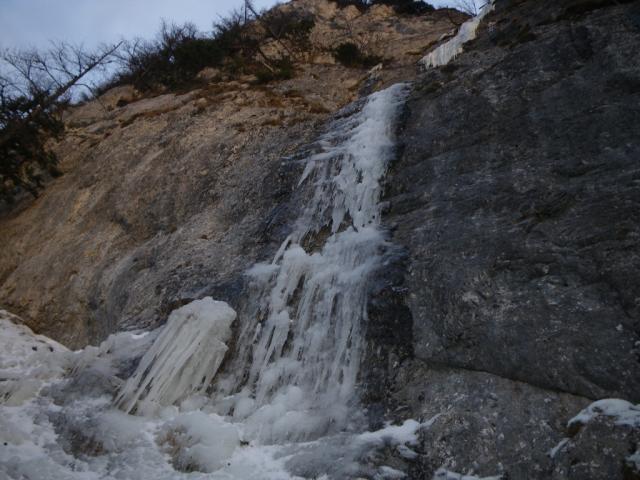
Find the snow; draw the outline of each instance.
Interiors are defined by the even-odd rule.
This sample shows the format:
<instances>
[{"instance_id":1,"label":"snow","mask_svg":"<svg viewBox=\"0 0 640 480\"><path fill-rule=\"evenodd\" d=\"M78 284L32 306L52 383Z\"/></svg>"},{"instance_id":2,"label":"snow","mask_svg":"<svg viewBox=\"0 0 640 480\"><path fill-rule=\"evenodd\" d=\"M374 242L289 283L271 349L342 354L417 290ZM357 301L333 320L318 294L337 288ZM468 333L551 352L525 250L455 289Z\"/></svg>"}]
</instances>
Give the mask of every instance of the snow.
<instances>
[{"instance_id":1,"label":"snow","mask_svg":"<svg viewBox=\"0 0 640 480\"><path fill-rule=\"evenodd\" d=\"M0 478L64 478L64 474L49 457L45 445L55 443L56 435L48 426L48 422L39 415L37 397L44 387L62 378L69 369L71 355L65 347L43 336L34 334L32 330L21 324L19 318L0 309L0 448ZM60 475L55 475L59 469Z\"/></svg>"},{"instance_id":2,"label":"snow","mask_svg":"<svg viewBox=\"0 0 640 480\"><path fill-rule=\"evenodd\" d=\"M0 407L0 479L22 479L37 480L82 478L77 474L73 474L71 470L60 463L73 464L73 458L65 454L60 447L56 445L57 437L50 423L40 415L40 409L31 402L25 402L22 406ZM82 479L98 478L97 474L93 476L87 475Z\"/></svg>"},{"instance_id":3,"label":"snow","mask_svg":"<svg viewBox=\"0 0 640 480\"><path fill-rule=\"evenodd\" d=\"M144 416L128 414L114 407L110 396L89 394L70 398L68 402L58 406L48 395L58 383L63 386L82 380L85 370L97 370L106 376L118 373L118 366L140 356L145 348L151 351L161 340L164 332L160 331L147 334L124 332L113 335L100 345L77 352L67 352L70 367L66 371L67 378L59 375L47 382L49 389L17 406L0 406L0 440L8 443L0 451L0 478L42 480L56 479L87 480L102 478L128 480L142 480L151 478L159 480L200 479L223 480L289 480L301 478L294 471L305 470L310 462L333 471L332 475L323 478L344 478L361 471L358 462L374 449L393 446L401 453L416 442L419 429L428 427L433 421L423 422L408 420L400 425L388 425L379 431L323 437L311 442L266 445L260 442L260 433L255 430L262 421L264 428L275 428L279 435L296 423L311 422L311 426L294 427L312 430L317 427L313 416L306 420L303 412L295 410L296 404L305 401L302 390L292 385L282 391L279 400L257 409L264 414L264 418L253 417L253 422L248 420L255 412L255 401L247 395L243 422L211 412L211 399L203 394L191 394L177 404L158 409ZM66 430L81 441L83 457L74 457L62 449L63 439L70 439ZM402 478L405 473L387 466L382 466L372 471L371 478L387 479ZM278 417L277 412L266 412L270 408L279 408L282 416ZM31 355L32 350L24 349L26 354Z\"/></svg>"},{"instance_id":4,"label":"snow","mask_svg":"<svg viewBox=\"0 0 640 480\"><path fill-rule=\"evenodd\" d=\"M445 65L462 53L464 44L476 38L477 30L481 22L486 15L494 9L493 1L490 1L482 8L478 14L461 25L456 35L438 47L421 59L420 64L426 69Z\"/></svg>"},{"instance_id":5,"label":"snow","mask_svg":"<svg viewBox=\"0 0 640 480\"><path fill-rule=\"evenodd\" d=\"M380 479L387 479L392 480L405 478L408 476L403 472L388 466L383 466L379 468L379 473L373 478Z\"/></svg>"},{"instance_id":6,"label":"snow","mask_svg":"<svg viewBox=\"0 0 640 480\"><path fill-rule=\"evenodd\" d=\"M459 474L442 468L437 470L432 480L500 480L504 477L500 476L481 477L470 474L465 475L463 474Z\"/></svg>"},{"instance_id":7,"label":"snow","mask_svg":"<svg viewBox=\"0 0 640 480\"><path fill-rule=\"evenodd\" d=\"M150 347L159 332L155 331L151 332L119 332L111 335L98 346L88 346L81 350L73 352L72 362L74 375L85 374L89 372L94 373L104 378L115 377L121 368L127 369L127 364L139 357ZM121 380L113 378L117 383Z\"/></svg>"},{"instance_id":8,"label":"snow","mask_svg":"<svg viewBox=\"0 0 640 480\"><path fill-rule=\"evenodd\" d=\"M228 349L225 343L231 335L231 325L236 317L236 312L224 302L216 301L209 297L192 302L172 312L165 326L152 346L143 357L135 373L124 385L116 401L117 405L128 413L137 408L149 412L156 410L161 406L170 405L193 394L204 391L211 383Z\"/></svg>"},{"instance_id":9,"label":"snow","mask_svg":"<svg viewBox=\"0 0 640 480\"><path fill-rule=\"evenodd\" d=\"M415 445L418 442L417 433L421 427L432 425L432 420L424 424L412 419L408 419L403 424L397 426L389 425L382 429L374 432L367 432L360 434L356 437L356 441L369 444L374 444L379 446L386 445L391 445L395 446L405 444Z\"/></svg>"},{"instance_id":10,"label":"snow","mask_svg":"<svg viewBox=\"0 0 640 480\"><path fill-rule=\"evenodd\" d=\"M69 365L67 348L44 336L35 334L26 326L18 323L19 319L4 310L0 310L0 380L0 404L11 406L20 405L37 394L45 383L62 376Z\"/></svg>"},{"instance_id":11,"label":"snow","mask_svg":"<svg viewBox=\"0 0 640 480\"><path fill-rule=\"evenodd\" d=\"M635 405L627 401L620 399L602 399L591 404L568 422L568 427L585 424L597 417L603 416L612 418L616 425L630 426L636 428L640 427L640 405Z\"/></svg>"},{"instance_id":12,"label":"snow","mask_svg":"<svg viewBox=\"0 0 640 480\"><path fill-rule=\"evenodd\" d=\"M159 442L172 457L174 466L178 469L184 471L194 470L209 473L224 467L226 462L232 455L240 443L239 434L236 427L217 415L209 415L201 411L193 411L188 413L180 414L164 426L160 435Z\"/></svg>"},{"instance_id":13,"label":"snow","mask_svg":"<svg viewBox=\"0 0 640 480\"><path fill-rule=\"evenodd\" d=\"M640 472L640 450L639 450L634 453L630 455L625 458L625 463L632 467L635 471Z\"/></svg>"},{"instance_id":14,"label":"snow","mask_svg":"<svg viewBox=\"0 0 640 480\"><path fill-rule=\"evenodd\" d=\"M548 452L548 454L550 458L554 458L557 454L558 452L562 450L569 441L571 439L567 438L563 438L559 443Z\"/></svg>"}]
</instances>

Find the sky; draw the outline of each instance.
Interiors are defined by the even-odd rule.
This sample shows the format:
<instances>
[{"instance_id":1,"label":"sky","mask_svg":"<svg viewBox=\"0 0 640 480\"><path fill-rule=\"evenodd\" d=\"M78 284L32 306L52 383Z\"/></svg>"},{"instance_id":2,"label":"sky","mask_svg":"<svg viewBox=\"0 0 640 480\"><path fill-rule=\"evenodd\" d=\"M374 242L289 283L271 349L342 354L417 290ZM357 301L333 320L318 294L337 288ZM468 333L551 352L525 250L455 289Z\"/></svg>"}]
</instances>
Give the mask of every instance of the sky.
<instances>
[{"instance_id":1,"label":"sky","mask_svg":"<svg viewBox=\"0 0 640 480\"><path fill-rule=\"evenodd\" d=\"M89 47L93 47L100 43L113 43L123 38L128 39L137 37L152 38L156 33L163 18L176 23L193 22L203 31L210 31L214 20L243 5L243 0L0 0L0 48L10 48L45 47L50 40L65 41ZM268 7L277 2L273 0L254 0L254 5L260 9ZM429 2L437 6L448 3L448 0L437 0Z\"/></svg>"},{"instance_id":2,"label":"sky","mask_svg":"<svg viewBox=\"0 0 640 480\"><path fill-rule=\"evenodd\" d=\"M116 42L122 38L128 39L137 37L152 38L157 31L163 18L177 23L194 22L202 32L211 30L213 21L243 4L243 0L0 0L0 47L39 47L46 46L50 40L62 40L93 47L102 42ZM258 8L264 8L277 3L272 0L255 0L254 5Z\"/></svg>"}]
</instances>

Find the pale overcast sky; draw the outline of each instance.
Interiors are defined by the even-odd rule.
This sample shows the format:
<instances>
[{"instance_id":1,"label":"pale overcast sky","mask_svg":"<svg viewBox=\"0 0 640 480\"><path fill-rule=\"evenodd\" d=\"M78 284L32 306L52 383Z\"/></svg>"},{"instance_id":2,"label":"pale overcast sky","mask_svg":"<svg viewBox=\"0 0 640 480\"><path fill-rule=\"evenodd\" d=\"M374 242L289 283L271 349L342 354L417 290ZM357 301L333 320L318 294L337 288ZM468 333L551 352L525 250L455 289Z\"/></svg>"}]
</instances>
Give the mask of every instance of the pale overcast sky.
<instances>
[{"instance_id":1,"label":"pale overcast sky","mask_svg":"<svg viewBox=\"0 0 640 480\"><path fill-rule=\"evenodd\" d=\"M243 0L0 0L0 48L12 47L45 46L49 40L63 40L92 47L101 42L114 42L122 38L132 38L136 37L151 38L156 34L162 18L179 23L191 20L202 31L210 31L213 20L242 5ZM261 9L275 4L275 0L254 0L255 6ZM429 3L439 6L448 2L448 0L436 0Z\"/></svg>"}]
</instances>

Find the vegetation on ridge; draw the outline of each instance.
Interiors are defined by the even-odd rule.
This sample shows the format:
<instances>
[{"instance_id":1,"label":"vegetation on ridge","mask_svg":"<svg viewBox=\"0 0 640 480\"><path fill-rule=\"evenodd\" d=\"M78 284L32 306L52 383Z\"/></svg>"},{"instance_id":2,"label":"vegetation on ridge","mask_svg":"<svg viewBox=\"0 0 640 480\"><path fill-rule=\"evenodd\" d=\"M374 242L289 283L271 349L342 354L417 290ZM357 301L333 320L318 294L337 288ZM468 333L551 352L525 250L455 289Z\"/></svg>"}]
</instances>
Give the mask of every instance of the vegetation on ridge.
<instances>
[{"instance_id":1,"label":"vegetation on ridge","mask_svg":"<svg viewBox=\"0 0 640 480\"><path fill-rule=\"evenodd\" d=\"M132 85L141 92L175 91L192 87L198 82L198 74L207 68L215 69L209 74L227 78L250 75L257 84L292 78L295 74L295 65L311 48L310 35L316 21L312 14L284 6L258 13L249 0L243 8L214 23L212 32L203 34L191 22L180 25L163 22L156 38L149 41L138 39L88 52L66 45L59 45L46 52L5 52L0 58L4 66L0 71L0 201L12 202L17 194L26 191L36 197L46 178L59 174L56 156L47 145L48 140L59 138L65 129L60 114L72 99L79 99L77 86L88 87L84 99L89 100L118 85ZM351 35L333 48L325 48L341 64L351 68L368 68L384 60L361 39ZM435 9L421 0L331 0L342 6L354 5L363 11L376 4L390 5L398 14L422 14ZM103 66L115 63L120 67L110 69L110 77L106 79L104 71L101 85L91 85L85 79Z\"/></svg>"},{"instance_id":2,"label":"vegetation on ridge","mask_svg":"<svg viewBox=\"0 0 640 480\"><path fill-rule=\"evenodd\" d=\"M364 11L375 5L387 5L393 7L396 13L401 14L420 15L435 10L435 7L428 3L422 0L330 0L339 5L341 7L354 6L360 10Z\"/></svg>"},{"instance_id":3,"label":"vegetation on ridge","mask_svg":"<svg viewBox=\"0 0 640 480\"><path fill-rule=\"evenodd\" d=\"M118 85L131 84L141 91L176 89L190 85L200 71L207 67L215 67L234 75L253 74L260 83L293 77L293 58L307 45L309 33L315 23L312 16L293 10L285 11L277 9L259 15L248 1L246 11L236 12L214 24L213 34L202 35L193 24L176 25L164 22L156 39L152 41L135 40L100 48L95 53L65 44L54 45L49 51L41 52L34 50L1 52L0 65L0 201L11 204L20 192L28 192L36 197L46 178L59 175L56 155L47 145L48 140L59 138L64 131L61 113L77 93L77 86L86 87L85 98L92 98ZM87 75L115 61L121 66L110 79L98 86L86 82ZM260 46L266 41L275 41L286 54L271 59Z\"/></svg>"},{"instance_id":4,"label":"vegetation on ridge","mask_svg":"<svg viewBox=\"0 0 640 480\"><path fill-rule=\"evenodd\" d=\"M217 68L232 74L252 74L263 80L289 78L293 73L293 61L298 52L308 43L308 36L315 23L313 16L294 10L274 10L259 15L249 2L249 12L236 11L214 24L212 33L208 35L201 34L193 24L187 23L181 26L164 22L156 39L151 41L136 40L125 44L120 55L121 69L114 78L103 86L103 92L116 85L131 84L141 91L163 88L175 89L193 82L198 72L207 67ZM262 45L269 39L279 44L285 54L275 57L264 52Z\"/></svg>"}]
</instances>

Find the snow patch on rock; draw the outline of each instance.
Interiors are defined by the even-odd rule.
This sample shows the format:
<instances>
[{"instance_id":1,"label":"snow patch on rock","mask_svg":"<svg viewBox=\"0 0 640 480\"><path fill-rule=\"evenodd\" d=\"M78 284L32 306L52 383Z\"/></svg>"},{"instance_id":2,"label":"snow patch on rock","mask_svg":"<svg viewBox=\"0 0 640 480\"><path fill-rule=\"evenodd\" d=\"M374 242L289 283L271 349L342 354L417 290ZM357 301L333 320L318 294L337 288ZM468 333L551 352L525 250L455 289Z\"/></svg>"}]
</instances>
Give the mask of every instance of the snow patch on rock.
<instances>
[{"instance_id":1,"label":"snow patch on rock","mask_svg":"<svg viewBox=\"0 0 640 480\"><path fill-rule=\"evenodd\" d=\"M417 433L421 428L429 426L433 423L433 419L425 423L421 423L412 419L408 419L401 425L389 425L379 430L372 432L365 432L356 436L355 440L360 443L371 444L379 446L386 445L391 445L395 446L408 444L413 445L418 443Z\"/></svg>"},{"instance_id":2,"label":"snow patch on rock","mask_svg":"<svg viewBox=\"0 0 640 480\"><path fill-rule=\"evenodd\" d=\"M459 474L442 468L437 470L432 480L502 480L504 476L500 475L499 476L481 477L470 474Z\"/></svg>"},{"instance_id":3,"label":"snow patch on rock","mask_svg":"<svg viewBox=\"0 0 640 480\"><path fill-rule=\"evenodd\" d=\"M568 421L568 426L569 430L576 430L596 418L603 416L612 418L616 425L622 425L636 428L640 427L640 405L635 405L627 401L620 399L602 399L591 404L577 415Z\"/></svg>"},{"instance_id":4,"label":"snow patch on rock","mask_svg":"<svg viewBox=\"0 0 640 480\"><path fill-rule=\"evenodd\" d=\"M630 468L634 471L640 473L640 450L639 450L625 458L625 462L629 468Z\"/></svg>"}]
</instances>

